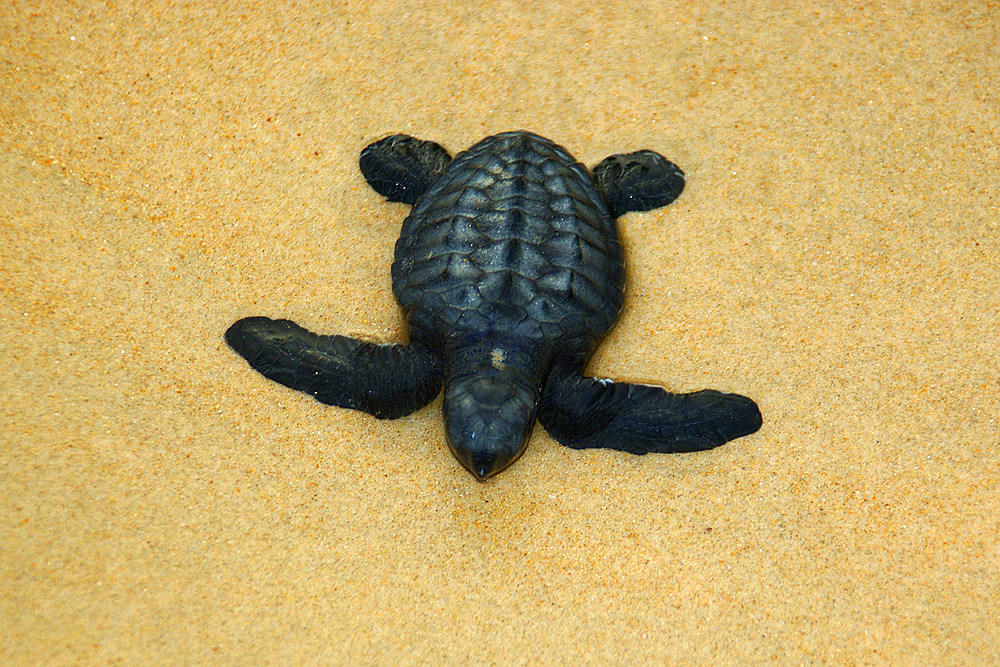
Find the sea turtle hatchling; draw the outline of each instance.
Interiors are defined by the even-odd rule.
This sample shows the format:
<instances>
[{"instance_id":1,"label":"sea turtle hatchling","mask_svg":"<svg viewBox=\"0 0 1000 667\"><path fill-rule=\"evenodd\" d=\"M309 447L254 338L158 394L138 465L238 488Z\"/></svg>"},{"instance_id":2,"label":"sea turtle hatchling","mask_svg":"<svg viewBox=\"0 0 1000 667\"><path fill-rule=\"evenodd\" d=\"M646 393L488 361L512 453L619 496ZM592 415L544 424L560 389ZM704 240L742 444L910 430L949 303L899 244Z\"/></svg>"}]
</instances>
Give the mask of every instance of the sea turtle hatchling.
<instances>
[{"instance_id":1,"label":"sea turtle hatchling","mask_svg":"<svg viewBox=\"0 0 1000 667\"><path fill-rule=\"evenodd\" d=\"M757 404L747 397L710 390L676 395L656 386L615 382L584 375L588 361L622 307L625 272L615 219L627 212L651 210L671 203L684 189L684 172L656 152L645 150L606 158L590 172L559 145L534 133L515 131L488 137L453 158L439 144L397 134L369 144L360 154L360 168L369 185L389 200L413 206L402 225L391 270L393 291L410 324L409 344L375 344L337 335L317 335L288 320L251 317L237 321L225 333L226 342L264 376L328 404L364 411L378 418L400 418L426 405L444 388L443 406L448 444L459 462L481 481L508 467L524 451L536 418L552 438L571 448L609 448L633 453L702 451L757 431L763 422Z\"/></svg>"}]
</instances>

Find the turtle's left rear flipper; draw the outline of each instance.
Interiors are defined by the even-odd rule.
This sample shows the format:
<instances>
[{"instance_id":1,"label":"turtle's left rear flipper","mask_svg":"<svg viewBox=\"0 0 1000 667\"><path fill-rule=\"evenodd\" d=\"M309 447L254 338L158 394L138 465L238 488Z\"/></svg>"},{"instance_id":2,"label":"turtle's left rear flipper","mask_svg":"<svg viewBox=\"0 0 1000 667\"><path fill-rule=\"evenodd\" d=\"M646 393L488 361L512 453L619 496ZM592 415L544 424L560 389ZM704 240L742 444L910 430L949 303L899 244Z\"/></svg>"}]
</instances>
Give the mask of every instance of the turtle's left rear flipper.
<instances>
[{"instance_id":1,"label":"turtle's left rear flipper","mask_svg":"<svg viewBox=\"0 0 1000 667\"><path fill-rule=\"evenodd\" d=\"M293 389L307 393L323 403L363 411L380 418L395 418L407 415L430 402L441 391L442 371L435 355L420 345L378 345L337 335L323 336L315 334L288 320L274 320L264 317L251 317L237 321L225 333L225 341L256 370L268 378Z\"/></svg>"},{"instance_id":2,"label":"turtle's left rear flipper","mask_svg":"<svg viewBox=\"0 0 1000 667\"><path fill-rule=\"evenodd\" d=\"M643 150L631 153L611 155L593 168L594 185L603 195L613 216L618 217L626 213L648 211L667 205L675 200L683 191L685 184L684 172L676 165L654 151Z\"/></svg>"},{"instance_id":3,"label":"turtle's left rear flipper","mask_svg":"<svg viewBox=\"0 0 1000 667\"><path fill-rule=\"evenodd\" d=\"M672 394L657 386L621 383L576 376L551 377L543 392L537 413L538 419L548 433L561 444L574 448L608 448L639 454L654 452L689 452L713 448L736 438L756 432L762 424L762 417L755 402L743 396L707 390L686 394Z\"/></svg>"}]
</instances>

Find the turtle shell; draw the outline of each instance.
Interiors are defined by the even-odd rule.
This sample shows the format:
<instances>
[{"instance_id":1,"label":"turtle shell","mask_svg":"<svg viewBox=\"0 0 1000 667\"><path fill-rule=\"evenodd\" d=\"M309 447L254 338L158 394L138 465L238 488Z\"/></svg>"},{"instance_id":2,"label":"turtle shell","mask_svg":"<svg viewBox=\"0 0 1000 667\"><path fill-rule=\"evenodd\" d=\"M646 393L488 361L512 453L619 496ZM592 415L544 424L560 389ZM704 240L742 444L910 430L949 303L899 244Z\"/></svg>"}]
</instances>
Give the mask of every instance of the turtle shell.
<instances>
[{"instance_id":1,"label":"turtle shell","mask_svg":"<svg viewBox=\"0 0 1000 667\"><path fill-rule=\"evenodd\" d=\"M623 256L614 220L593 182L589 171L560 146L540 136L519 130L488 137L456 156L433 185L418 200L404 222L392 266L393 289L416 334L435 337L496 332L504 336L525 338L549 343L582 339L595 342L610 328L622 307L624 282Z\"/></svg>"}]
</instances>

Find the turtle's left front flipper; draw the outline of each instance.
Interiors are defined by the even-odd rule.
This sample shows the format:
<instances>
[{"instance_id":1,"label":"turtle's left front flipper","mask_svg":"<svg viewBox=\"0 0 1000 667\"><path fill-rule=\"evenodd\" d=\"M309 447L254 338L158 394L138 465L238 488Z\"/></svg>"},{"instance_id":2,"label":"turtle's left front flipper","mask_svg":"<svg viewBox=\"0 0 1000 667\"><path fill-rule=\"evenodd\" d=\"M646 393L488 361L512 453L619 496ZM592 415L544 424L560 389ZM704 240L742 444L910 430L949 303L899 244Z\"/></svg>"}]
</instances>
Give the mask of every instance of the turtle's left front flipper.
<instances>
[{"instance_id":1,"label":"turtle's left front flipper","mask_svg":"<svg viewBox=\"0 0 1000 667\"><path fill-rule=\"evenodd\" d=\"M323 403L363 411L379 418L395 418L407 415L430 402L441 391L442 371L436 355L421 345L379 345L337 335L325 336L315 334L288 320L274 320L264 317L251 317L237 321L225 333L225 341L256 370L268 378L293 389L307 393Z\"/></svg>"},{"instance_id":2,"label":"turtle's left front flipper","mask_svg":"<svg viewBox=\"0 0 1000 667\"><path fill-rule=\"evenodd\" d=\"M562 444L574 448L609 448L637 454L687 452L713 448L736 438L756 432L762 424L762 417L755 402L743 396L708 390L685 394L672 394L657 386L613 382L572 375L553 375L546 384L537 411L538 420L552 437Z\"/></svg>"}]
</instances>

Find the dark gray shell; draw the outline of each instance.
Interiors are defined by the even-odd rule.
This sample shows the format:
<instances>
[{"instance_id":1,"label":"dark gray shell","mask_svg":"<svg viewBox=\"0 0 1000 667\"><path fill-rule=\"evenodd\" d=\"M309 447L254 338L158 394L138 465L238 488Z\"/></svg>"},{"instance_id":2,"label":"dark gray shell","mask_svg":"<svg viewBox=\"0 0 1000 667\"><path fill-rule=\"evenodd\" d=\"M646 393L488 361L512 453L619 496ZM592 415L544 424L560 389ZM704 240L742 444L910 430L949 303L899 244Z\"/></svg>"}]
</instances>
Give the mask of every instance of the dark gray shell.
<instances>
[{"instance_id":1,"label":"dark gray shell","mask_svg":"<svg viewBox=\"0 0 1000 667\"><path fill-rule=\"evenodd\" d=\"M497 331L512 336L548 342L585 339L595 342L611 327L622 306L624 282L623 256L612 216L586 169L561 147L540 136L523 132L510 132L486 138L455 157L442 175L419 200L405 221L395 251L392 275L395 296L408 315L415 333L432 336Z\"/></svg>"}]
</instances>

